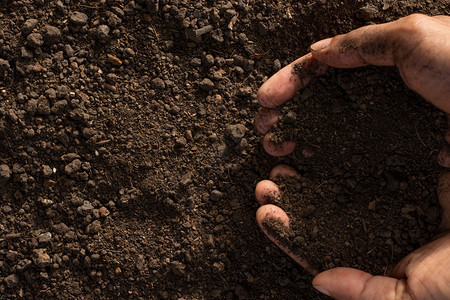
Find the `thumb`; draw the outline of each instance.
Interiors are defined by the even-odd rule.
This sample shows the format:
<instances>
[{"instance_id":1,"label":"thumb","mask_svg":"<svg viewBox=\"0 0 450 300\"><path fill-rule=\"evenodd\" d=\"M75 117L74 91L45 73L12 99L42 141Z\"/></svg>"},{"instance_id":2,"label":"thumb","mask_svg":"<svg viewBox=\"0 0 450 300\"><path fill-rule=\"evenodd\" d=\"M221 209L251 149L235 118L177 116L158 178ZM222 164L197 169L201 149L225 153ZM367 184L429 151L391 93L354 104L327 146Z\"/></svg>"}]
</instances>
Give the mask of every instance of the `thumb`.
<instances>
[{"instance_id":1,"label":"thumb","mask_svg":"<svg viewBox=\"0 0 450 300\"><path fill-rule=\"evenodd\" d=\"M413 299L409 293L407 288L406 279L397 279L389 277L378 276L374 276L370 274L356 269L346 268L335 268L323 272L315 277L312 284L320 292L339 300L348 300L355 299L362 300L377 299L375 300Z\"/></svg>"},{"instance_id":2,"label":"thumb","mask_svg":"<svg viewBox=\"0 0 450 300\"><path fill-rule=\"evenodd\" d=\"M330 66L338 68L352 68L369 65L390 66L395 65L394 56L394 48L397 32L392 29L396 26L395 22L385 24L365 26L345 34L340 35L317 42L311 46L311 52L314 58Z\"/></svg>"}]
</instances>

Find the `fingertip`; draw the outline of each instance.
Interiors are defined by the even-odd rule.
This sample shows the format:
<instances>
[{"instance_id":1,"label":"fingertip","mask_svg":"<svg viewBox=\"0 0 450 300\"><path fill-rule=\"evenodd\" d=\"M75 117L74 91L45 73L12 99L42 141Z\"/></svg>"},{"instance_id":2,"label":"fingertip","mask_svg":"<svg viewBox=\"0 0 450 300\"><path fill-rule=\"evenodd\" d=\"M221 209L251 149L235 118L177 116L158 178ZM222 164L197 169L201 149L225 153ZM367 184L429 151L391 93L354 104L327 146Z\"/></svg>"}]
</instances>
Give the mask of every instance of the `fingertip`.
<instances>
[{"instance_id":1,"label":"fingertip","mask_svg":"<svg viewBox=\"0 0 450 300\"><path fill-rule=\"evenodd\" d=\"M298 171L291 167L291 166L283 164L282 164L275 166L271 171L269 177L269 178L273 180L274 179L277 177L294 177L298 179L302 178L301 177Z\"/></svg>"},{"instance_id":2,"label":"fingertip","mask_svg":"<svg viewBox=\"0 0 450 300\"><path fill-rule=\"evenodd\" d=\"M262 134L266 134L274 124L278 123L279 119L278 112L276 109L270 109L262 107L257 113L255 117L255 126L258 132Z\"/></svg>"},{"instance_id":3,"label":"fingertip","mask_svg":"<svg viewBox=\"0 0 450 300\"><path fill-rule=\"evenodd\" d=\"M312 285L316 287L320 287L328 292L330 296L336 299L412 299L406 287L405 279L398 279L390 277L380 276L374 276L360 270L349 268L341 267L325 271L317 275L313 280Z\"/></svg>"},{"instance_id":4,"label":"fingertip","mask_svg":"<svg viewBox=\"0 0 450 300\"><path fill-rule=\"evenodd\" d=\"M275 205L269 204L261 206L256 213L256 217L258 224L265 234L271 237L268 233L266 228L264 225L264 221L271 220L273 220L280 221L286 229L289 229L290 225L289 224L289 218L287 214L279 207Z\"/></svg>"},{"instance_id":5,"label":"fingertip","mask_svg":"<svg viewBox=\"0 0 450 300\"><path fill-rule=\"evenodd\" d=\"M271 201L271 199L275 199L281 196L281 189L279 188L277 184L270 180L261 180L257 185L255 189L255 196L257 200L260 205L265 205Z\"/></svg>"},{"instance_id":6,"label":"fingertip","mask_svg":"<svg viewBox=\"0 0 450 300\"><path fill-rule=\"evenodd\" d=\"M328 38L319 41L311 45L310 48L314 57L314 53L318 53L319 51L326 50L326 48L328 48L331 42L332 38Z\"/></svg>"},{"instance_id":7,"label":"fingertip","mask_svg":"<svg viewBox=\"0 0 450 300\"><path fill-rule=\"evenodd\" d=\"M264 136L262 143L263 147L267 153L271 155L276 157L285 156L290 154L295 150L296 144L295 142L291 141L285 141L280 144L276 144L271 141L273 134L269 133Z\"/></svg>"}]
</instances>

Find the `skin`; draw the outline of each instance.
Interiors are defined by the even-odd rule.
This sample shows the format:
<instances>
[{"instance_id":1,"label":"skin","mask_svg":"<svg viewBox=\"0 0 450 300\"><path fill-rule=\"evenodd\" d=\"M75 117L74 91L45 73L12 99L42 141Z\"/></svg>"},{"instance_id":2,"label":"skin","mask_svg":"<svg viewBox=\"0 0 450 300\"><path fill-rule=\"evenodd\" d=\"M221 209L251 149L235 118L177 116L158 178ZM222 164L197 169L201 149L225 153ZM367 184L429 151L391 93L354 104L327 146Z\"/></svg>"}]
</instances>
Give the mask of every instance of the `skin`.
<instances>
[{"instance_id":1,"label":"skin","mask_svg":"<svg viewBox=\"0 0 450 300\"><path fill-rule=\"evenodd\" d=\"M362 27L347 34L320 41L311 46L311 52L285 67L265 82L258 91L258 99L262 107L255 118L255 126L259 132L266 135L263 140L263 146L268 153L275 156L286 155L294 151L295 143L288 141L277 147L271 144L267 133L278 120L277 107L292 98L294 94L306 86L312 77L324 74L329 66L340 68L352 68L369 65L388 66L396 66L406 84L434 105L448 114L450 110L450 17L444 16L427 17L423 15L415 14L389 23ZM442 222L440 226L441 234L428 244L416 250L401 260L392 272L390 277L376 276L352 268L334 268L318 274L304 259L295 255L285 248L263 228L262 222L267 219L277 219L282 221L285 226L289 228L289 218L281 208L267 203L266 195L278 196L282 191L272 180L264 180L257 185L255 192L257 200L261 206L256 213L257 222L268 237L297 262L316 276L313 281L313 286L321 292L337 299L450 299L450 172L445 172L440 179L438 189L439 202L443 210ZM300 173L288 166L282 165L274 168L270 175L271 179L277 175L292 176L301 181ZM306 72L301 78L293 72L293 65L299 63L316 65L312 72ZM450 148L446 147L440 152L438 162L446 167L450 166ZM450 133L446 133L446 140L450 142Z\"/></svg>"}]
</instances>

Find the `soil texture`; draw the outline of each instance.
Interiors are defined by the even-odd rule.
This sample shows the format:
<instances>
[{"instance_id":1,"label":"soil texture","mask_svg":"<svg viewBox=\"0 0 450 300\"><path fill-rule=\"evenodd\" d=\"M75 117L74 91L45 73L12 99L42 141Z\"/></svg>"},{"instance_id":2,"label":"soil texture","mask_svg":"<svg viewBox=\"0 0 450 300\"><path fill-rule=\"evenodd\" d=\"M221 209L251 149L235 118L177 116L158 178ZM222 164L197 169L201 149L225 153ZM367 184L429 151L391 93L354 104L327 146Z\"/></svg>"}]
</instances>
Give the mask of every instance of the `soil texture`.
<instances>
[{"instance_id":1,"label":"soil texture","mask_svg":"<svg viewBox=\"0 0 450 300\"><path fill-rule=\"evenodd\" d=\"M321 297L311 286L312 277L277 248L260 231L254 218L258 205L254 198L255 183L267 177L271 168L282 162L296 166L307 180L301 190L318 210L324 207L315 202L319 184L332 209L352 211L354 233L362 238L350 240L349 235L335 236L336 241L352 242L350 261L333 253L324 266L317 255L319 268L349 263L382 273L390 264L429 238L438 220L434 189L438 172L434 159L443 139L444 116L404 87L394 69L374 68L330 72L291 102L308 106L310 117L299 115L298 108L286 108L304 121L295 133L302 141L299 150L308 149L315 154L307 160L300 152L282 159L264 154L252 121L259 107L255 94L263 82L276 71L307 52L312 42L368 24L390 21L417 12L433 15L450 13L448 1L383 1L369 0L319 1L280 1L88 0L0 0L0 299L316 299ZM385 257L370 254L371 264L359 263L370 240ZM385 221L386 230L375 229L375 216ZM405 228L389 228L400 214ZM310 217L320 223L322 216L315 210ZM374 210L366 209L374 201Z\"/></svg>"}]
</instances>

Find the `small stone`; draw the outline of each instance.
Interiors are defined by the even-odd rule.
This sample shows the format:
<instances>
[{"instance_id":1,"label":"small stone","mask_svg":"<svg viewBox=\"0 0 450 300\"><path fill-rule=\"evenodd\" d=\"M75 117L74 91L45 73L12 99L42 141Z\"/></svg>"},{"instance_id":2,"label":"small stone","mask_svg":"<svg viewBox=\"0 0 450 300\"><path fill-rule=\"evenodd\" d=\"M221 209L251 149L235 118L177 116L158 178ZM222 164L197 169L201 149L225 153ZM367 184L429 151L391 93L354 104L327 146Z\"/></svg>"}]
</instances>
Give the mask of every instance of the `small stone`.
<instances>
[{"instance_id":1,"label":"small stone","mask_svg":"<svg viewBox=\"0 0 450 300\"><path fill-rule=\"evenodd\" d=\"M118 67L122 65L122 61L120 59L113 55L109 54L108 53L106 61L111 64Z\"/></svg>"},{"instance_id":2,"label":"small stone","mask_svg":"<svg viewBox=\"0 0 450 300\"><path fill-rule=\"evenodd\" d=\"M46 252L46 249L40 248L38 249L34 249L33 252L33 261L36 266L41 268L45 268L46 267L52 263L52 259L50 257Z\"/></svg>"},{"instance_id":3,"label":"small stone","mask_svg":"<svg viewBox=\"0 0 450 300\"><path fill-rule=\"evenodd\" d=\"M75 52L72 47L68 44L64 46L64 52L68 58L73 57L73 56Z\"/></svg>"},{"instance_id":4,"label":"small stone","mask_svg":"<svg viewBox=\"0 0 450 300\"><path fill-rule=\"evenodd\" d=\"M50 177L53 173L53 172L52 168L47 165L43 165L43 170L42 170L44 177Z\"/></svg>"},{"instance_id":5,"label":"small stone","mask_svg":"<svg viewBox=\"0 0 450 300\"><path fill-rule=\"evenodd\" d=\"M151 82L151 86L156 89L164 89L166 86L164 81L160 78L154 78Z\"/></svg>"},{"instance_id":6,"label":"small stone","mask_svg":"<svg viewBox=\"0 0 450 300\"><path fill-rule=\"evenodd\" d=\"M44 41L49 45L51 45L57 43L61 40L62 34L59 28L53 26L47 25L43 28L44 35L43 36Z\"/></svg>"},{"instance_id":7,"label":"small stone","mask_svg":"<svg viewBox=\"0 0 450 300\"><path fill-rule=\"evenodd\" d=\"M69 227L66 224L62 223L58 223L60 224L53 225L53 229L58 233L63 234L68 232L69 231Z\"/></svg>"},{"instance_id":8,"label":"small stone","mask_svg":"<svg viewBox=\"0 0 450 300\"><path fill-rule=\"evenodd\" d=\"M49 115L51 111L49 102L46 98L41 96L39 99L39 101L37 107L37 113L40 114L45 115Z\"/></svg>"},{"instance_id":9,"label":"small stone","mask_svg":"<svg viewBox=\"0 0 450 300\"><path fill-rule=\"evenodd\" d=\"M116 28L117 27L122 23L122 21L116 14L112 14L112 12L109 16L107 21L109 26Z\"/></svg>"},{"instance_id":10,"label":"small stone","mask_svg":"<svg viewBox=\"0 0 450 300\"><path fill-rule=\"evenodd\" d=\"M210 200L215 201L216 201L220 200L223 196L224 194L221 192L217 190L213 190L210 195Z\"/></svg>"},{"instance_id":11,"label":"small stone","mask_svg":"<svg viewBox=\"0 0 450 300\"><path fill-rule=\"evenodd\" d=\"M28 19L22 26L22 32L25 36L26 35L30 34L33 30L38 24L38 20L36 19Z\"/></svg>"},{"instance_id":12,"label":"small stone","mask_svg":"<svg viewBox=\"0 0 450 300\"><path fill-rule=\"evenodd\" d=\"M70 90L69 89L66 85L58 85L56 89L56 96L61 99L66 98L69 94Z\"/></svg>"},{"instance_id":13,"label":"small stone","mask_svg":"<svg viewBox=\"0 0 450 300\"><path fill-rule=\"evenodd\" d=\"M361 8L357 11L357 17L365 21L370 21L375 19L379 14L378 8L376 6L368 4L368 5L365 6Z\"/></svg>"},{"instance_id":14,"label":"small stone","mask_svg":"<svg viewBox=\"0 0 450 300\"><path fill-rule=\"evenodd\" d=\"M53 205L54 202L52 200L45 198L40 197L39 200L39 201L44 207L48 207L52 205Z\"/></svg>"},{"instance_id":15,"label":"small stone","mask_svg":"<svg viewBox=\"0 0 450 300\"><path fill-rule=\"evenodd\" d=\"M56 102L55 103L51 109L51 112L54 114L58 115L62 114L68 105L68 102L65 100L61 100Z\"/></svg>"},{"instance_id":16,"label":"small stone","mask_svg":"<svg viewBox=\"0 0 450 300\"><path fill-rule=\"evenodd\" d=\"M186 186L193 182L192 181L191 176L192 178L192 174L191 172L187 172L187 173L183 175L180 181L180 183L184 186Z\"/></svg>"},{"instance_id":17,"label":"small stone","mask_svg":"<svg viewBox=\"0 0 450 300\"><path fill-rule=\"evenodd\" d=\"M90 202L88 201L84 201L83 205L79 206L77 209L78 213L82 215L82 216L86 216L92 212L94 208Z\"/></svg>"},{"instance_id":18,"label":"small stone","mask_svg":"<svg viewBox=\"0 0 450 300\"><path fill-rule=\"evenodd\" d=\"M275 59L273 63L273 67L274 71L277 71L281 69L281 63L279 59Z\"/></svg>"},{"instance_id":19,"label":"small stone","mask_svg":"<svg viewBox=\"0 0 450 300\"><path fill-rule=\"evenodd\" d=\"M210 54L206 54L208 55L205 55L203 59L203 63L206 67L210 67L213 66L215 61L213 56Z\"/></svg>"},{"instance_id":20,"label":"small stone","mask_svg":"<svg viewBox=\"0 0 450 300\"><path fill-rule=\"evenodd\" d=\"M56 91L52 88L48 88L50 89L47 89L44 93L47 98L51 100L57 99L56 98Z\"/></svg>"},{"instance_id":21,"label":"small stone","mask_svg":"<svg viewBox=\"0 0 450 300\"><path fill-rule=\"evenodd\" d=\"M101 42L107 42L109 39L109 34L110 30L108 26L106 25L101 25L94 29L94 34L95 38Z\"/></svg>"},{"instance_id":22,"label":"small stone","mask_svg":"<svg viewBox=\"0 0 450 300\"><path fill-rule=\"evenodd\" d=\"M99 212L100 216L102 217L106 217L110 214L109 210L105 207L100 207Z\"/></svg>"},{"instance_id":23,"label":"small stone","mask_svg":"<svg viewBox=\"0 0 450 300\"><path fill-rule=\"evenodd\" d=\"M82 162L78 159L76 159L72 161L72 162L65 166L65 170L66 174L71 175L76 172L80 170L82 165Z\"/></svg>"},{"instance_id":24,"label":"small stone","mask_svg":"<svg viewBox=\"0 0 450 300\"><path fill-rule=\"evenodd\" d=\"M106 76L106 80L111 84L113 84L117 82L118 80L118 76L116 74L112 73L108 73Z\"/></svg>"},{"instance_id":25,"label":"small stone","mask_svg":"<svg viewBox=\"0 0 450 300\"><path fill-rule=\"evenodd\" d=\"M200 58L193 58L192 60L191 58L190 64L195 67L197 67L201 66L202 61L201 60Z\"/></svg>"},{"instance_id":26,"label":"small stone","mask_svg":"<svg viewBox=\"0 0 450 300\"><path fill-rule=\"evenodd\" d=\"M81 12L75 11L70 16L69 20L70 24L76 27L80 27L86 25L88 22L88 16L85 14Z\"/></svg>"},{"instance_id":27,"label":"small stone","mask_svg":"<svg viewBox=\"0 0 450 300\"><path fill-rule=\"evenodd\" d=\"M101 229L101 225L100 221L96 220L94 221L88 225L86 229L88 233L93 234L98 233Z\"/></svg>"},{"instance_id":28,"label":"small stone","mask_svg":"<svg viewBox=\"0 0 450 300\"><path fill-rule=\"evenodd\" d=\"M34 55L33 56L33 51L32 51L29 49L25 47L21 47L21 58L28 59L32 59Z\"/></svg>"},{"instance_id":29,"label":"small stone","mask_svg":"<svg viewBox=\"0 0 450 300\"><path fill-rule=\"evenodd\" d=\"M44 41L42 35L39 33L32 33L28 35L27 39L27 43L29 46L33 48L37 48L41 47L44 43Z\"/></svg>"},{"instance_id":30,"label":"small stone","mask_svg":"<svg viewBox=\"0 0 450 300\"><path fill-rule=\"evenodd\" d=\"M11 176L11 171L8 165L4 164L3 164L1 165L0 166L0 179L7 180L9 180Z\"/></svg>"},{"instance_id":31,"label":"small stone","mask_svg":"<svg viewBox=\"0 0 450 300\"><path fill-rule=\"evenodd\" d=\"M70 162L76 159L78 159L81 157L78 154L74 153L67 153L69 154L65 154L61 156L61 159L62 161L66 161Z\"/></svg>"},{"instance_id":32,"label":"small stone","mask_svg":"<svg viewBox=\"0 0 450 300\"><path fill-rule=\"evenodd\" d=\"M4 278L4 281L8 287L8 288L12 288L16 287L19 283L19 279L17 275L13 274L10 275Z\"/></svg>"},{"instance_id":33,"label":"small stone","mask_svg":"<svg viewBox=\"0 0 450 300\"><path fill-rule=\"evenodd\" d=\"M203 79L200 83L200 88L207 91L212 90L214 88L214 84L210 79L207 78Z\"/></svg>"},{"instance_id":34,"label":"small stone","mask_svg":"<svg viewBox=\"0 0 450 300\"><path fill-rule=\"evenodd\" d=\"M239 143L240 141L244 136L247 131L247 129L244 125L240 124L235 124L233 125L227 125L226 128L226 135L232 139L235 143Z\"/></svg>"},{"instance_id":35,"label":"small stone","mask_svg":"<svg viewBox=\"0 0 450 300\"><path fill-rule=\"evenodd\" d=\"M53 235L49 232L45 232L47 233L43 233L39 235L38 240L41 243L47 243L51 240L52 236Z\"/></svg>"}]
</instances>

